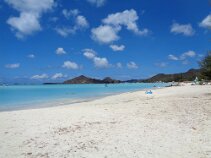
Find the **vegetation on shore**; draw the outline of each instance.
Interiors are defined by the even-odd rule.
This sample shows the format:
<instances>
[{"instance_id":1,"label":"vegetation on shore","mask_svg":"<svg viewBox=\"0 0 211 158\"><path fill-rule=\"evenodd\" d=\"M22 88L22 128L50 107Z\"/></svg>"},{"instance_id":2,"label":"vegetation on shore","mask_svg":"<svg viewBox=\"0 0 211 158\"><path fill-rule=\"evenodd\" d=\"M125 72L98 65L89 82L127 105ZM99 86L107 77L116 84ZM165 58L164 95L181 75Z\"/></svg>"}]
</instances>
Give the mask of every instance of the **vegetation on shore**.
<instances>
[{"instance_id":1,"label":"vegetation on shore","mask_svg":"<svg viewBox=\"0 0 211 158\"><path fill-rule=\"evenodd\" d=\"M211 52L210 50L201 62L200 60L201 74L201 78L207 80L211 80Z\"/></svg>"}]
</instances>

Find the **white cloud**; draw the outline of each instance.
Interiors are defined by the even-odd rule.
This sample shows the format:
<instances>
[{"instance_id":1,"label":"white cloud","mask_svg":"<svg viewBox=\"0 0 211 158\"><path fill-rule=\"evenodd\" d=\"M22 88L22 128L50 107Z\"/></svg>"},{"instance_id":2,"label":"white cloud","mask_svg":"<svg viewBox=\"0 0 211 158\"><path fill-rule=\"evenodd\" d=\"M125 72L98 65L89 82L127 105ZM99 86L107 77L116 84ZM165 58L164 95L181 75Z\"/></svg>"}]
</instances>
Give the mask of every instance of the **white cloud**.
<instances>
[{"instance_id":1,"label":"white cloud","mask_svg":"<svg viewBox=\"0 0 211 158\"><path fill-rule=\"evenodd\" d=\"M83 15L79 15L78 16L79 12L76 8L75 10L69 10L71 11L63 10L63 12L64 16L68 19L71 15L72 17L73 15L74 23L72 26L68 26L56 27L55 30L58 34L64 37L66 37L71 34L75 34L78 30L82 30L88 28L89 26L89 24L86 18L87 17L81 16Z\"/></svg>"},{"instance_id":2,"label":"white cloud","mask_svg":"<svg viewBox=\"0 0 211 158\"><path fill-rule=\"evenodd\" d=\"M106 1L107 0L87 0L88 2L98 7L100 7L104 5Z\"/></svg>"},{"instance_id":3,"label":"white cloud","mask_svg":"<svg viewBox=\"0 0 211 158\"><path fill-rule=\"evenodd\" d=\"M30 78L33 79L38 79L36 80L43 79L47 79L48 77L48 75L46 74L42 74L40 75L35 75Z\"/></svg>"},{"instance_id":4,"label":"white cloud","mask_svg":"<svg viewBox=\"0 0 211 158\"><path fill-rule=\"evenodd\" d=\"M211 29L211 14L209 15L203 19L201 23L200 22L199 26L209 29Z\"/></svg>"},{"instance_id":5,"label":"white cloud","mask_svg":"<svg viewBox=\"0 0 211 158\"><path fill-rule=\"evenodd\" d=\"M54 0L41 0L43 1L37 0L5 0L5 2L9 4L11 6L16 10L20 12L20 13L19 17L10 17L7 21L7 22L11 27L14 32L15 30L16 35L18 38L22 38L28 35L31 35L36 32L41 30L42 29L39 21L43 13L51 9L53 9L52 8L54 4Z\"/></svg>"},{"instance_id":6,"label":"white cloud","mask_svg":"<svg viewBox=\"0 0 211 158\"><path fill-rule=\"evenodd\" d=\"M21 38L22 38L27 35L30 35L37 31L40 31L41 29L41 27L38 20L36 16L33 15L35 14L28 13L24 13L24 12L20 14L20 17L12 17L7 20L7 23L12 26L13 30L14 30L18 31L16 33L16 37Z\"/></svg>"},{"instance_id":7,"label":"white cloud","mask_svg":"<svg viewBox=\"0 0 211 158\"><path fill-rule=\"evenodd\" d=\"M171 54L169 55L168 56L169 59L172 60L178 61L179 60L183 61L187 59L188 58L192 58L196 56L196 52L195 52L191 50L186 52L185 52L178 57L174 55Z\"/></svg>"},{"instance_id":8,"label":"white cloud","mask_svg":"<svg viewBox=\"0 0 211 158\"><path fill-rule=\"evenodd\" d=\"M117 68L122 68L122 64L119 62L116 64Z\"/></svg>"},{"instance_id":9,"label":"white cloud","mask_svg":"<svg viewBox=\"0 0 211 158\"><path fill-rule=\"evenodd\" d=\"M113 25L114 27L118 27L125 26L128 30L132 31L136 34L141 35L147 35L149 33L148 29L139 30L139 29L136 22L139 18L135 10L133 9L129 10L126 10L122 12L116 12L118 13L108 15L108 17L104 19L103 18L103 23L107 25Z\"/></svg>"},{"instance_id":10,"label":"white cloud","mask_svg":"<svg viewBox=\"0 0 211 158\"><path fill-rule=\"evenodd\" d=\"M76 17L76 25L77 29L82 28L87 28L89 25L85 17L80 15Z\"/></svg>"},{"instance_id":11,"label":"white cloud","mask_svg":"<svg viewBox=\"0 0 211 158\"><path fill-rule=\"evenodd\" d=\"M171 60L175 60L176 61L180 59L174 55L170 54L169 56L168 54L168 58Z\"/></svg>"},{"instance_id":12,"label":"white cloud","mask_svg":"<svg viewBox=\"0 0 211 158\"><path fill-rule=\"evenodd\" d=\"M19 1L15 0L5 0L5 2L12 6L12 7L20 12L28 12L41 13L47 10L51 9L54 4L54 0L41 0L43 1L37 0L17 0Z\"/></svg>"},{"instance_id":13,"label":"white cloud","mask_svg":"<svg viewBox=\"0 0 211 158\"><path fill-rule=\"evenodd\" d=\"M183 24L173 23L171 27L171 30L170 31L175 34L182 34L186 36L193 36L195 32L191 25L192 24Z\"/></svg>"},{"instance_id":14,"label":"white cloud","mask_svg":"<svg viewBox=\"0 0 211 158\"><path fill-rule=\"evenodd\" d=\"M34 54L30 54L26 57L31 58L35 58L35 55Z\"/></svg>"},{"instance_id":15,"label":"white cloud","mask_svg":"<svg viewBox=\"0 0 211 158\"><path fill-rule=\"evenodd\" d=\"M96 52L94 50L90 49L84 49L83 51L84 53L83 54L86 58L91 59L92 59L96 56Z\"/></svg>"},{"instance_id":16,"label":"white cloud","mask_svg":"<svg viewBox=\"0 0 211 158\"><path fill-rule=\"evenodd\" d=\"M94 57L93 59L94 63L94 65L98 68L105 68L109 67L109 63L107 59L107 58Z\"/></svg>"},{"instance_id":17,"label":"white cloud","mask_svg":"<svg viewBox=\"0 0 211 158\"><path fill-rule=\"evenodd\" d=\"M62 13L64 16L64 17L68 19L72 16L76 16L80 13L78 9L68 10L67 9L63 9L62 12Z\"/></svg>"},{"instance_id":18,"label":"white cloud","mask_svg":"<svg viewBox=\"0 0 211 158\"><path fill-rule=\"evenodd\" d=\"M87 20L86 17L85 17L81 15L79 15L80 11L77 9L70 10L64 9L63 8L62 14L66 17L64 18L70 19L68 18L73 17L75 21L75 26L72 27L76 30L75 31L78 29L83 28L87 28L89 25Z\"/></svg>"},{"instance_id":19,"label":"white cloud","mask_svg":"<svg viewBox=\"0 0 211 158\"><path fill-rule=\"evenodd\" d=\"M56 73L50 78L55 79L64 78L68 76L61 73Z\"/></svg>"},{"instance_id":20,"label":"white cloud","mask_svg":"<svg viewBox=\"0 0 211 158\"><path fill-rule=\"evenodd\" d=\"M118 29L112 27L107 25L102 25L96 28L94 28L91 30L92 34L92 38L96 41L97 41L101 43L110 43L119 39L118 34L117 36L118 30Z\"/></svg>"},{"instance_id":21,"label":"white cloud","mask_svg":"<svg viewBox=\"0 0 211 158\"><path fill-rule=\"evenodd\" d=\"M83 55L87 58L93 61L93 62L95 66L95 67L100 68L108 68L110 65L107 59L108 58L102 57L98 57L96 52L94 50L90 49L84 49L83 52L84 52Z\"/></svg>"},{"instance_id":22,"label":"white cloud","mask_svg":"<svg viewBox=\"0 0 211 158\"><path fill-rule=\"evenodd\" d=\"M127 63L127 67L130 69L137 69L138 67L138 66L135 62L131 61L132 62Z\"/></svg>"},{"instance_id":23,"label":"white cloud","mask_svg":"<svg viewBox=\"0 0 211 158\"><path fill-rule=\"evenodd\" d=\"M125 47L124 45L118 45L120 46L116 45L110 45L110 48L114 51L122 51L126 48Z\"/></svg>"},{"instance_id":24,"label":"white cloud","mask_svg":"<svg viewBox=\"0 0 211 158\"><path fill-rule=\"evenodd\" d=\"M135 10L133 9L129 10L126 10L122 12L116 12L118 13L108 15L107 18L103 19L102 22L103 24L98 27L92 29L92 38L97 41L101 43L110 43L119 39L118 33L121 31L123 26L125 26L127 30L129 30L133 32L138 35L147 35L149 32L149 30L147 29L140 30L137 25L137 23L136 23L139 18Z\"/></svg>"},{"instance_id":25,"label":"white cloud","mask_svg":"<svg viewBox=\"0 0 211 158\"><path fill-rule=\"evenodd\" d=\"M14 63L16 64L9 64L5 65L6 68L15 69L15 68L19 68L20 66L20 64L18 63Z\"/></svg>"},{"instance_id":26,"label":"white cloud","mask_svg":"<svg viewBox=\"0 0 211 158\"><path fill-rule=\"evenodd\" d=\"M56 49L56 54L58 55L62 55L66 54L66 51L62 48L60 47Z\"/></svg>"},{"instance_id":27,"label":"white cloud","mask_svg":"<svg viewBox=\"0 0 211 158\"><path fill-rule=\"evenodd\" d=\"M192 58L196 56L196 53L193 51L186 51L188 52L184 52L180 57L181 60L185 60L187 57L191 57Z\"/></svg>"},{"instance_id":28,"label":"white cloud","mask_svg":"<svg viewBox=\"0 0 211 158\"><path fill-rule=\"evenodd\" d=\"M63 68L72 69L76 69L74 70L79 69L79 67L77 63L69 61L65 61L63 65L62 66Z\"/></svg>"}]
</instances>

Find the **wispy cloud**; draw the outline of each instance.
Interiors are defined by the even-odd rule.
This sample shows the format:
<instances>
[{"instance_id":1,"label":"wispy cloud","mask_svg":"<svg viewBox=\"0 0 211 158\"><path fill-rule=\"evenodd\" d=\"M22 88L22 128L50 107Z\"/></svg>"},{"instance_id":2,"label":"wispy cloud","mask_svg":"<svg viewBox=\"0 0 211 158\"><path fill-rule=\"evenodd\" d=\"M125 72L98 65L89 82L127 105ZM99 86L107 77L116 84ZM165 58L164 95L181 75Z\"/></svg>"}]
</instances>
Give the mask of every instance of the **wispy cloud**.
<instances>
[{"instance_id":1,"label":"wispy cloud","mask_svg":"<svg viewBox=\"0 0 211 158\"><path fill-rule=\"evenodd\" d=\"M130 69L138 69L138 65L134 62L132 61L128 63L127 62L127 67Z\"/></svg>"},{"instance_id":2,"label":"wispy cloud","mask_svg":"<svg viewBox=\"0 0 211 158\"><path fill-rule=\"evenodd\" d=\"M30 78L32 79L39 80L42 79L46 79L50 77L46 74L42 74L40 75L35 75Z\"/></svg>"},{"instance_id":3,"label":"wispy cloud","mask_svg":"<svg viewBox=\"0 0 211 158\"><path fill-rule=\"evenodd\" d=\"M185 63L186 64L190 63L186 60L189 58L193 58L197 55L196 52L195 52L191 50L183 53L179 56L171 55L173 54L168 55L168 58L171 60L178 61L182 61L183 65Z\"/></svg>"},{"instance_id":4,"label":"wispy cloud","mask_svg":"<svg viewBox=\"0 0 211 158\"><path fill-rule=\"evenodd\" d=\"M15 63L13 64L7 64L6 63L5 68L13 69L21 67L20 66L20 64L19 63Z\"/></svg>"},{"instance_id":5,"label":"wispy cloud","mask_svg":"<svg viewBox=\"0 0 211 158\"><path fill-rule=\"evenodd\" d=\"M193 36L195 34L195 30L192 28L191 24L185 24L173 23L171 27L170 32L176 34L182 34L186 36Z\"/></svg>"},{"instance_id":6,"label":"wispy cloud","mask_svg":"<svg viewBox=\"0 0 211 158\"><path fill-rule=\"evenodd\" d=\"M211 14L209 15L202 20L199 25L200 26L204 28L211 29Z\"/></svg>"},{"instance_id":7,"label":"wispy cloud","mask_svg":"<svg viewBox=\"0 0 211 158\"><path fill-rule=\"evenodd\" d=\"M176 61L180 59L174 55L170 54L169 56L168 54L168 58L171 60L175 60Z\"/></svg>"},{"instance_id":8,"label":"wispy cloud","mask_svg":"<svg viewBox=\"0 0 211 158\"><path fill-rule=\"evenodd\" d=\"M71 34L75 34L78 30L84 30L88 28L89 26L89 24L85 16L79 15L80 11L78 9L70 10L64 9L62 12L62 13L66 19L68 19L72 18L74 22L74 24L69 26L64 26L56 27L55 30L58 34L64 37L66 37Z\"/></svg>"},{"instance_id":9,"label":"wispy cloud","mask_svg":"<svg viewBox=\"0 0 211 158\"><path fill-rule=\"evenodd\" d=\"M185 60L187 57L191 57L192 58L196 56L196 53L193 51L186 51L188 52L184 52L180 57L181 60Z\"/></svg>"},{"instance_id":10,"label":"wispy cloud","mask_svg":"<svg viewBox=\"0 0 211 158\"><path fill-rule=\"evenodd\" d=\"M61 27L56 27L55 30L58 34L64 37L66 37L71 34L74 34L75 32L75 30L74 29L70 27L65 27L67 26L63 27L65 26Z\"/></svg>"},{"instance_id":11,"label":"wispy cloud","mask_svg":"<svg viewBox=\"0 0 211 158\"><path fill-rule=\"evenodd\" d=\"M57 79L66 78L68 76L61 73L56 73L50 78L54 80Z\"/></svg>"},{"instance_id":12,"label":"wispy cloud","mask_svg":"<svg viewBox=\"0 0 211 158\"><path fill-rule=\"evenodd\" d=\"M81 12L77 9L70 10L64 9L63 8L62 13L66 19L68 19L73 16L76 16Z\"/></svg>"},{"instance_id":13,"label":"wispy cloud","mask_svg":"<svg viewBox=\"0 0 211 158\"><path fill-rule=\"evenodd\" d=\"M120 46L116 45L110 45L110 48L114 51L122 51L126 48L125 47L124 45L118 45Z\"/></svg>"}]
</instances>

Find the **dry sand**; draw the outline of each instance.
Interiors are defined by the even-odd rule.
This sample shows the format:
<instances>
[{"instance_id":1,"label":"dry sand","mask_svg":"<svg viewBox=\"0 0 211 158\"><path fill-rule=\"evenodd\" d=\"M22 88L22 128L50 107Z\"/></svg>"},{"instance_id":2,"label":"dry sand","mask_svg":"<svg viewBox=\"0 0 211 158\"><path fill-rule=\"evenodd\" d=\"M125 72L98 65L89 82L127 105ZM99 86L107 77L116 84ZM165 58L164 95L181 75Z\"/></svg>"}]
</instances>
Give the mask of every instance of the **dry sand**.
<instances>
[{"instance_id":1,"label":"dry sand","mask_svg":"<svg viewBox=\"0 0 211 158\"><path fill-rule=\"evenodd\" d=\"M211 158L211 86L179 86L153 90L153 95L147 95L142 91L111 96L92 101L65 106L7 112L0 112L0 158L12 158L27 157L31 158L38 157L44 157L61 158L65 157L106 158L125 158L123 157L134 158Z\"/></svg>"}]
</instances>

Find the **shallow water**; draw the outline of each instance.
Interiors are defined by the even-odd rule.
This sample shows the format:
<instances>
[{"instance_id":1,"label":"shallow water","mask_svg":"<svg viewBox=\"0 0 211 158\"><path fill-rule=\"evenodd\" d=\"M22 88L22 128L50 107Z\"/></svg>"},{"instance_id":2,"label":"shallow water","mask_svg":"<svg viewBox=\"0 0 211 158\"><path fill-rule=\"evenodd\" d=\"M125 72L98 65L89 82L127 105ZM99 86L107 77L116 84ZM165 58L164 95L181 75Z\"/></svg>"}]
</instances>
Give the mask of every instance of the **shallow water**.
<instances>
[{"instance_id":1,"label":"shallow water","mask_svg":"<svg viewBox=\"0 0 211 158\"><path fill-rule=\"evenodd\" d=\"M163 87L167 85L166 83L124 83L122 84L108 84L107 86L103 84L86 84L64 85L65 84L58 85L24 85L4 86L0 86L0 111L7 110L19 109L23 109L31 107L35 108L41 106L51 106L56 104L60 104L76 102L109 95L125 92L133 91L152 88L155 86L158 87Z\"/></svg>"}]
</instances>

